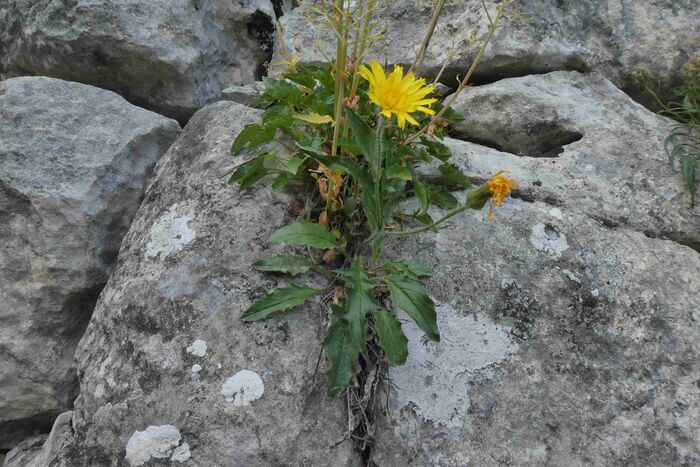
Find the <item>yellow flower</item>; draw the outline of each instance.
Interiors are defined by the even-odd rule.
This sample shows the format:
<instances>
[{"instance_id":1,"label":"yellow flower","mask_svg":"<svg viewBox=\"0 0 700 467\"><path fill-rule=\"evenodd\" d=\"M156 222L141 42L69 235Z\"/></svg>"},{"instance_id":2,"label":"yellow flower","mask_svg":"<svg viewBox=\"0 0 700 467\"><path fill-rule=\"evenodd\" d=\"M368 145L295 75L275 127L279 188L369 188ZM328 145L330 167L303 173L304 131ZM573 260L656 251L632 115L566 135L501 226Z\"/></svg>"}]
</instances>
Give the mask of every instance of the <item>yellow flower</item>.
<instances>
[{"instance_id":1,"label":"yellow flower","mask_svg":"<svg viewBox=\"0 0 700 467\"><path fill-rule=\"evenodd\" d=\"M488 220L493 220L493 207L502 205L504 199L507 197L511 190L518 188L518 184L509 178L501 174L509 172L505 170L501 170L487 181L487 186L488 192L491 196L490 208L488 216Z\"/></svg>"},{"instance_id":2,"label":"yellow flower","mask_svg":"<svg viewBox=\"0 0 700 467\"><path fill-rule=\"evenodd\" d=\"M410 114L417 111L432 115L436 112L428 107L438 99L425 97L435 90L432 86L426 85L424 79L416 79L412 71L404 77L402 67L395 66L393 72L387 76L382 66L376 61L371 61L369 69L364 63L360 69L361 76L368 81L370 85L368 95L371 101L381 108L381 113L388 118L396 114L399 128L404 128L406 121L414 125L420 125Z\"/></svg>"},{"instance_id":3,"label":"yellow flower","mask_svg":"<svg viewBox=\"0 0 700 467\"><path fill-rule=\"evenodd\" d=\"M272 65L284 66L286 67L286 71L292 71L292 72L296 71L296 66L297 64L300 60L300 58L296 56L290 56L286 59L284 59L273 62Z\"/></svg>"}]
</instances>

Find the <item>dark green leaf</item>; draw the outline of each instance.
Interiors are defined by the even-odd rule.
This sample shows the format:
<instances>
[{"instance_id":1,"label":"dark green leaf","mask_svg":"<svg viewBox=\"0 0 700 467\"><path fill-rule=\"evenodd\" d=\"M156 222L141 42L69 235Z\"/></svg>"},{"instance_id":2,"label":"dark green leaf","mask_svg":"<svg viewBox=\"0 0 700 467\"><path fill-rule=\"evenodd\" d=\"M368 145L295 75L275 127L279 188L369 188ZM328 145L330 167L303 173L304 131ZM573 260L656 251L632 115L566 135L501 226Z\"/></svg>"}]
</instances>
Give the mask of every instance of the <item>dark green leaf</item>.
<instances>
[{"instance_id":1,"label":"dark green leaf","mask_svg":"<svg viewBox=\"0 0 700 467\"><path fill-rule=\"evenodd\" d=\"M287 162L286 171L292 174L296 175L298 172L299 168L304 162L307 158L307 157L296 156L294 157L293 157Z\"/></svg>"},{"instance_id":2,"label":"dark green leaf","mask_svg":"<svg viewBox=\"0 0 700 467\"><path fill-rule=\"evenodd\" d=\"M417 215L425 214L429 208L430 204L430 195L425 185L419 180L415 180L414 185L414 192L420 203L420 210Z\"/></svg>"},{"instance_id":3,"label":"dark green leaf","mask_svg":"<svg viewBox=\"0 0 700 467\"><path fill-rule=\"evenodd\" d=\"M425 137L421 137L420 141L426 148L429 154L434 157L442 161L442 162L446 162L452 155L450 149L445 145L439 142L431 140Z\"/></svg>"},{"instance_id":4,"label":"dark green leaf","mask_svg":"<svg viewBox=\"0 0 700 467\"><path fill-rule=\"evenodd\" d=\"M460 202L450 193L441 187L434 185L428 185L431 199L432 203L439 207L443 209L454 209Z\"/></svg>"},{"instance_id":5,"label":"dark green leaf","mask_svg":"<svg viewBox=\"0 0 700 467\"><path fill-rule=\"evenodd\" d=\"M347 115L352 131L352 137L355 143L361 150L368 162L376 166L376 138L373 132L357 114L351 109L347 109Z\"/></svg>"},{"instance_id":6,"label":"dark green leaf","mask_svg":"<svg viewBox=\"0 0 700 467\"><path fill-rule=\"evenodd\" d=\"M362 154L362 148L355 143L354 139L348 138L341 138L339 142L340 146L346 151L352 154L357 156Z\"/></svg>"},{"instance_id":7,"label":"dark green leaf","mask_svg":"<svg viewBox=\"0 0 700 467\"><path fill-rule=\"evenodd\" d=\"M261 145L269 142L273 140L275 136L276 131L276 127L264 127L251 138L248 143L247 148L249 151Z\"/></svg>"},{"instance_id":8,"label":"dark green leaf","mask_svg":"<svg viewBox=\"0 0 700 467\"><path fill-rule=\"evenodd\" d=\"M327 334L324 339L323 344L325 355L331 365L327 373L328 383L328 392L330 396L336 396L340 394L345 390L355 374L357 367L359 354L352 343L350 335L348 322L342 318L345 309L341 306L332 306L331 323Z\"/></svg>"},{"instance_id":9,"label":"dark green leaf","mask_svg":"<svg viewBox=\"0 0 700 467\"><path fill-rule=\"evenodd\" d=\"M407 273L416 277L417 278L424 277L428 277L432 276L432 271L428 268L418 263L404 260L405 261L389 261L383 265L393 272L399 274L403 274Z\"/></svg>"},{"instance_id":10,"label":"dark green leaf","mask_svg":"<svg viewBox=\"0 0 700 467\"><path fill-rule=\"evenodd\" d=\"M271 241L299 245L309 246L317 248L328 249L337 247L336 239L332 234L324 229L321 225L302 220L298 222L282 228L275 232L270 238Z\"/></svg>"},{"instance_id":11,"label":"dark green leaf","mask_svg":"<svg viewBox=\"0 0 700 467\"><path fill-rule=\"evenodd\" d=\"M374 184L369 174L353 160L347 157L333 157L325 154L321 155L311 155L315 159L332 169L341 171L341 172L350 174L355 180L361 184L363 190L374 191Z\"/></svg>"},{"instance_id":12,"label":"dark green leaf","mask_svg":"<svg viewBox=\"0 0 700 467\"><path fill-rule=\"evenodd\" d=\"M315 266L315 263L303 257L292 255L280 255L275 257L264 259L253 263L253 267L259 271L276 272L294 275L302 274L307 272Z\"/></svg>"},{"instance_id":13,"label":"dark green leaf","mask_svg":"<svg viewBox=\"0 0 700 467\"><path fill-rule=\"evenodd\" d=\"M254 184L256 182L269 173L269 170L264 165L264 161L271 156L269 155L261 155L237 168L229 179L228 184L240 182L239 191L244 191Z\"/></svg>"},{"instance_id":14,"label":"dark green leaf","mask_svg":"<svg viewBox=\"0 0 700 467\"><path fill-rule=\"evenodd\" d=\"M245 126L243 130L239 134L236 138L232 146L231 151L234 154L240 152L250 140L262 130L262 126L258 124L250 124Z\"/></svg>"},{"instance_id":15,"label":"dark green leaf","mask_svg":"<svg viewBox=\"0 0 700 467\"><path fill-rule=\"evenodd\" d=\"M383 277L384 281L388 286L392 301L395 307L403 310L415 321L419 328L423 330L429 339L438 342L440 338L436 320L436 314L434 304L427 294L424 284L417 279L404 275L390 274Z\"/></svg>"},{"instance_id":16,"label":"dark green leaf","mask_svg":"<svg viewBox=\"0 0 700 467\"><path fill-rule=\"evenodd\" d=\"M291 287L280 288L275 290L266 296L254 303L240 318L244 321L257 321L286 310L303 304L310 296L317 292L317 290L309 287L289 286Z\"/></svg>"},{"instance_id":17,"label":"dark green leaf","mask_svg":"<svg viewBox=\"0 0 700 467\"><path fill-rule=\"evenodd\" d=\"M413 178L411 174L407 168L399 165L392 165L386 169L386 176L391 179L410 180Z\"/></svg>"},{"instance_id":18,"label":"dark green leaf","mask_svg":"<svg viewBox=\"0 0 700 467\"><path fill-rule=\"evenodd\" d=\"M385 310L380 308L375 312L375 327L379 338L379 342L384 351L385 359L393 366L403 365L407 359L408 351L407 345L408 341L401 328L399 321L391 314Z\"/></svg>"},{"instance_id":19,"label":"dark green leaf","mask_svg":"<svg viewBox=\"0 0 700 467\"><path fill-rule=\"evenodd\" d=\"M343 317L348 322L348 331L350 335L350 339L356 350L362 354L366 354L366 328L367 330L366 318L367 314L377 309L378 305L374 298L373 291L373 286L363 269L360 260L356 258L351 269L342 270L336 271L347 286L347 291L345 303L346 307L346 311Z\"/></svg>"},{"instance_id":20,"label":"dark green leaf","mask_svg":"<svg viewBox=\"0 0 700 467\"><path fill-rule=\"evenodd\" d=\"M273 190L279 190L283 188L293 179L293 175L286 173L281 173L273 179L271 186Z\"/></svg>"},{"instance_id":21,"label":"dark green leaf","mask_svg":"<svg viewBox=\"0 0 700 467\"><path fill-rule=\"evenodd\" d=\"M316 86L316 80L312 77L307 74L301 73L287 73L283 76L287 79L303 86L309 89L313 90Z\"/></svg>"},{"instance_id":22,"label":"dark green leaf","mask_svg":"<svg viewBox=\"0 0 700 467\"><path fill-rule=\"evenodd\" d=\"M464 174L461 171L456 165L449 163L443 163L439 168L441 175L445 180L452 184L458 185L465 188L470 186L471 182L469 178Z\"/></svg>"}]
</instances>

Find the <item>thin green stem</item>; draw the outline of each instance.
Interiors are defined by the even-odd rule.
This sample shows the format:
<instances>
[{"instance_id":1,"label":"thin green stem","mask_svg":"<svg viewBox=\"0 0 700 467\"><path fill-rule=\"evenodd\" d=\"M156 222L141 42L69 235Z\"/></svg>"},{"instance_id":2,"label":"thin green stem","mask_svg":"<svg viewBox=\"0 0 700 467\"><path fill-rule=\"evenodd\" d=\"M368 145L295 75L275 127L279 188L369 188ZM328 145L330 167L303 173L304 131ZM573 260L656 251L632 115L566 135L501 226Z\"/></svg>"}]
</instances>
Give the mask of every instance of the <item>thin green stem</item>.
<instances>
[{"instance_id":1,"label":"thin green stem","mask_svg":"<svg viewBox=\"0 0 700 467\"><path fill-rule=\"evenodd\" d=\"M469 207L466 203L450 211L444 216L436 221L428 225L418 228L406 230L392 231L386 231L384 234L394 236L415 234L430 230L434 228L452 217L466 210Z\"/></svg>"}]
</instances>

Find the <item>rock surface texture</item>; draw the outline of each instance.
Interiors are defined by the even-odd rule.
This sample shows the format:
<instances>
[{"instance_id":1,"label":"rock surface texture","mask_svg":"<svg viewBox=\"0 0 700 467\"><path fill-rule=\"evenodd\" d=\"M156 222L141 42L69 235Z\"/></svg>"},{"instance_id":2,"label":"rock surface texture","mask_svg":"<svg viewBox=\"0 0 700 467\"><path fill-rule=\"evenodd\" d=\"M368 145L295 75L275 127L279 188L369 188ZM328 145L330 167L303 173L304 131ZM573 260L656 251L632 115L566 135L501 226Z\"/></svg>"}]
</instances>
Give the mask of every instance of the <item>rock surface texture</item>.
<instances>
[{"instance_id":1,"label":"rock surface texture","mask_svg":"<svg viewBox=\"0 0 700 467\"><path fill-rule=\"evenodd\" d=\"M42 75L86 83L115 91L133 103L184 122L199 108L217 99L227 85L249 83L259 78L262 64L269 59L272 47L274 10L269 0L253 0L248 2L175 0L62 1L54 0L9 0L0 4L0 76Z\"/></svg>"},{"instance_id":2,"label":"rock surface texture","mask_svg":"<svg viewBox=\"0 0 700 467\"><path fill-rule=\"evenodd\" d=\"M631 0L518 0L510 8L507 20L514 20L497 31L475 75L476 82L492 81L496 79L561 70L599 71L631 95L649 106L656 102L645 89L648 85L667 99L671 87L683 81L682 68L694 55L700 55L700 3L694 0L650 0L643 2ZM449 60L442 82L453 87L457 75L464 76L479 48L473 42L486 32L488 21L479 2L458 3L445 8L423 65L423 74L434 76L441 67L454 40L456 54ZM371 52L368 58L377 58L381 63L410 65L414 58L414 50L418 50L432 15L430 8L405 0L399 0L379 9L378 19L386 23L387 33ZM304 18L300 8L280 19L288 49L305 62L324 62L319 46L327 56L334 56L334 42L329 32L318 23L311 26ZM284 57L282 45L277 41L274 60ZM487 2L491 9L495 8L495 2Z\"/></svg>"},{"instance_id":3,"label":"rock surface texture","mask_svg":"<svg viewBox=\"0 0 700 467\"><path fill-rule=\"evenodd\" d=\"M48 78L13 78L0 83L0 267L0 449L9 449L34 430L48 431L56 415L70 408L76 395L77 383L73 354L85 328L98 296L112 269L121 241L136 211L155 163L164 154L180 132L178 122L133 106L114 93L85 85Z\"/></svg>"},{"instance_id":4,"label":"rock surface texture","mask_svg":"<svg viewBox=\"0 0 700 467\"><path fill-rule=\"evenodd\" d=\"M390 254L412 256L435 271L428 288L437 303L442 343L421 343L420 333L408 320L403 326L410 340L408 364L390 371L392 386L388 410L381 415L370 459L382 466L547 465L697 465L700 459L697 441L700 435L700 253L676 242L655 237L663 232L678 238L700 235L699 210L690 211L676 175L668 167L661 142L666 122L635 103L605 79L558 71L549 75L512 79L473 89L459 103L474 124L460 130L490 137L490 143L524 155L531 151L534 141L562 141L554 136L542 139L542 133L577 132L583 137L549 157L520 156L453 139L454 161L476 180L507 167L523 187L495 213L495 220L487 223L485 212L471 212L452 218L441 232L413 237L393 245Z\"/></svg>"},{"instance_id":5,"label":"rock surface texture","mask_svg":"<svg viewBox=\"0 0 700 467\"><path fill-rule=\"evenodd\" d=\"M348 441L341 442L346 426L343 400L327 399L322 367L314 379L324 324L317 305L262 323L244 324L238 317L255 300L270 290L279 279L253 271L251 264L262 252L268 253L268 235L289 221L286 211L290 199L261 186L239 195L218 175L221 168L230 164L230 144L244 125L258 119L261 111L230 102L221 102L202 109L191 120L182 135L156 167L156 176L124 242L117 266L99 300L90 324L76 354L79 366L81 393L72 416L73 435L66 442L46 445L43 454L58 466L137 465L152 462L207 466L320 465L358 465L359 458Z\"/></svg>"}]
</instances>

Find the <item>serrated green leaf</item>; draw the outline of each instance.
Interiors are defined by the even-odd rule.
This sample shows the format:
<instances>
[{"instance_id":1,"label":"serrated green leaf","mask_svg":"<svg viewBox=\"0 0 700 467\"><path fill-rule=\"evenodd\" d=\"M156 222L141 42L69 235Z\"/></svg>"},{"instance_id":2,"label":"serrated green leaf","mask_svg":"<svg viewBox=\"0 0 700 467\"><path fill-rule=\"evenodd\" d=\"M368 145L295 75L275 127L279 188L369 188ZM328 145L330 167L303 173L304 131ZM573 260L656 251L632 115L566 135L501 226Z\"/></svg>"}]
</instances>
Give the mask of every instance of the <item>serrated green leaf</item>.
<instances>
[{"instance_id":1,"label":"serrated green leaf","mask_svg":"<svg viewBox=\"0 0 700 467\"><path fill-rule=\"evenodd\" d=\"M290 244L308 246L324 249L336 248L337 244L336 240L332 233L325 230L321 225L305 221L300 221L284 227L275 232L270 238L271 241Z\"/></svg>"},{"instance_id":2,"label":"serrated green leaf","mask_svg":"<svg viewBox=\"0 0 700 467\"><path fill-rule=\"evenodd\" d=\"M284 77L289 80L301 85L309 89L313 89L316 85L316 80L312 77L306 74L302 73L285 73Z\"/></svg>"},{"instance_id":3,"label":"serrated green leaf","mask_svg":"<svg viewBox=\"0 0 700 467\"><path fill-rule=\"evenodd\" d=\"M425 214L428 210L430 206L430 195L424 183L418 180L415 180L414 185L414 192L416 196L420 203L420 209L417 215L421 215Z\"/></svg>"},{"instance_id":4,"label":"serrated green leaf","mask_svg":"<svg viewBox=\"0 0 700 467\"><path fill-rule=\"evenodd\" d=\"M384 264L384 267L388 268L392 272L399 274L407 273L412 275L418 278L423 277L428 277L432 276L432 271L428 268L416 262L404 260L402 261L391 261Z\"/></svg>"},{"instance_id":5,"label":"serrated green leaf","mask_svg":"<svg viewBox=\"0 0 700 467\"><path fill-rule=\"evenodd\" d=\"M367 325L366 318L367 314L376 310L379 306L374 298L373 291L374 287L362 267L360 260L356 259L353 264L351 269L341 270L336 271L338 275L345 283L347 288L345 304L346 311L342 317L347 321L350 339L356 350L364 355L367 353L366 346L366 335Z\"/></svg>"},{"instance_id":6,"label":"serrated green leaf","mask_svg":"<svg viewBox=\"0 0 700 467\"><path fill-rule=\"evenodd\" d=\"M293 178L292 174L286 173L280 173L272 180L271 188L276 191L281 189L285 187Z\"/></svg>"},{"instance_id":7,"label":"serrated green leaf","mask_svg":"<svg viewBox=\"0 0 700 467\"><path fill-rule=\"evenodd\" d=\"M317 290L309 287L289 286L290 287L278 288L269 294L256 302L244 312L240 319L247 322L261 320L278 313L303 304L310 296L317 292Z\"/></svg>"},{"instance_id":8,"label":"serrated green leaf","mask_svg":"<svg viewBox=\"0 0 700 467\"><path fill-rule=\"evenodd\" d=\"M387 284L394 306L403 310L415 321L419 328L423 330L429 339L438 342L440 338L436 320L436 313L434 304L428 295L424 285L420 280L404 275L390 274L383 277L383 281Z\"/></svg>"},{"instance_id":9,"label":"serrated green leaf","mask_svg":"<svg viewBox=\"0 0 700 467\"><path fill-rule=\"evenodd\" d=\"M460 202L450 193L441 187L434 185L426 185L429 189L430 197L432 203L439 207L443 209L454 209Z\"/></svg>"},{"instance_id":10,"label":"serrated green leaf","mask_svg":"<svg viewBox=\"0 0 700 467\"><path fill-rule=\"evenodd\" d=\"M288 160L286 168L286 171L292 174L297 175L299 168L304 162L308 158L305 156L303 157L299 156L295 156Z\"/></svg>"},{"instance_id":11,"label":"serrated green leaf","mask_svg":"<svg viewBox=\"0 0 700 467\"><path fill-rule=\"evenodd\" d=\"M458 185L464 188L471 186L471 181L456 165L449 163L443 163L439 168L441 175L446 181L452 184Z\"/></svg>"},{"instance_id":12,"label":"serrated green leaf","mask_svg":"<svg viewBox=\"0 0 700 467\"><path fill-rule=\"evenodd\" d=\"M386 169L386 176L391 179L410 180L413 178L409 170L405 167L398 165L392 165Z\"/></svg>"},{"instance_id":13,"label":"serrated green leaf","mask_svg":"<svg viewBox=\"0 0 700 467\"><path fill-rule=\"evenodd\" d=\"M371 164L376 165L376 138L373 132L357 114L351 109L347 109L347 116L352 132L352 138L357 146L360 148L366 159Z\"/></svg>"},{"instance_id":14,"label":"serrated green leaf","mask_svg":"<svg viewBox=\"0 0 700 467\"><path fill-rule=\"evenodd\" d=\"M262 130L262 126L258 124L247 124L244 128L238 135L232 144L231 153L236 154L242 150L245 146L256 134Z\"/></svg>"},{"instance_id":15,"label":"serrated green leaf","mask_svg":"<svg viewBox=\"0 0 700 467\"><path fill-rule=\"evenodd\" d=\"M328 385L328 394L331 396L336 396L342 393L346 389L356 372L357 368L359 353L352 344L347 321L342 318L344 311L343 304L340 306L332 306L331 323L323 342L324 353L330 364L330 367L327 373Z\"/></svg>"},{"instance_id":16,"label":"serrated green leaf","mask_svg":"<svg viewBox=\"0 0 700 467\"><path fill-rule=\"evenodd\" d=\"M428 154L444 162L453 156L449 148L445 145L439 142L431 140L425 137L421 137L420 142L426 147Z\"/></svg>"},{"instance_id":17,"label":"serrated green leaf","mask_svg":"<svg viewBox=\"0 0 700 467\"><path fill-rule=\"evenodd\" d=\"M275 136L276 132L276 127L272 126L268 127L264 127L258 132L248 141L247 148L249 151L253 149L269 142L273 140Z\"/></svg>"},{"instance_id":18,"label":"serrated green leaf","mask_svg":"<svg viewBox=\"0 0 700 467\"><path fill-rule=\"evenodd\" d=\"M253 263L253 267L259 271L276 272L294 275L305 273L312 269L315 265L314 262L303 257L292 255L280 255L275 257L264 259Z\"/></svg>"},{"instance_id":19,"label":"serrated green leaf","mask_svg":"<svg viewBox=\"0 0 700 467\"><path fill-rule=\"evenodd\" d=\"M375 314L375 326L381 347L384 351L384 355L389 364L393 366L403 365L406 361L408 354L407 339L401 328L399 321L394 316L384 309L378 308Z\"/></svg>"},{"instance_id":20,"label":"serrated green leaf","mask_svg":"<svg viewBox=\"0 0 700 467\"><path fill-rule=\"evenodd\" d=\"M264 162L270 155L262 155L242 165L234 171L228 182L229 184L237 182L240 182L239 192L245 191L247 189L270 172L264 165Z\"/></svg>"}]
</instances>

